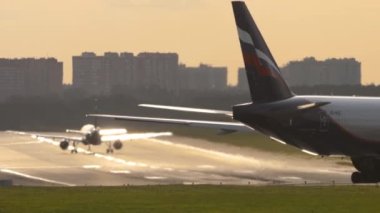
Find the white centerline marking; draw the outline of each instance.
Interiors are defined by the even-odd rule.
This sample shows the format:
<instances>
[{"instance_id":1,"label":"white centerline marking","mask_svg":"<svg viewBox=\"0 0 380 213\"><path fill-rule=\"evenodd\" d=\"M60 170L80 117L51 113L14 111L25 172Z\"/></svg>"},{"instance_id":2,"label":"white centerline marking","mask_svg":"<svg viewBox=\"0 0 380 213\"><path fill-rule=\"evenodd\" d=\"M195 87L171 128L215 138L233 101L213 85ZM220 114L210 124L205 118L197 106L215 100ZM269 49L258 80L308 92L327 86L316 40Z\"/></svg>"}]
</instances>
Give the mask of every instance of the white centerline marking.
<instances>
[{"instance_id":1,"label":"white centerline marking","mask_svg":"<svg viewBox=\"0 0 380 213\"><path fill-rule=\"evenodd\" d=\"M148 165L147 164L130 161L125 160L120 158L116 158L112 156L102 154L91 152L85 149L78 147L77 149L78 153L82 153L90 155L93 155L94 157L104 159L113 162L129 166L134 167L148 167ZM41 137L37 139L43 142L57 146L59 146L59 142L47 138L43 138ZM73 146L69 146L68 150L72 150L74 148Z\"/></svg>"},{"instance_id":2,"label":"white centerline marking","mask_svg":"<svg viewBox=\"0 0 380 213\"><path fill-rule=\"evenodd\" d=\"M144 178L151 180L161 180L168 179L166 177L154 176L145 176Z\"/></svg>"},{"instance_id":3,"label":"white centerline marking","mask_svg":"<svg viewBox=\"0 0 380 213\"><path fill-rule=\"evenodd\" d=\"M21 145L27 145L36 144L40 144L43 142L37 141L30 141L26 142L18 142L12 143L0 144L0 146L6 146Z\"/></svg>"},{"instance_id":4,"label":"white centerline marking","mask_svg":"<svg viewBox=\"0 0 380 213\"><path fill-rule=\"evenodd\" d=\"M291 176L282 176L284 177L279 177L279 179L286 180L302 180L302 178L301 177Z\"/></svg>"},{"instance_id":5,"label":"white centerline marking","mask_svg":"<svg viewBox=\"0 0 380 213\"><path fill-rule=\"evenodd\" d=\"M212 165L200 165L196 167L199 167L197 168L206 169L215 169L216 167Z\"/></svg>"},{"instance_id":6,"label":"white centerline marking","mask_svg":"<svg viewBox=\"0 0 380 213\"><path fill-rule=\"evenodd\" d=\"M22 177L34 180L36 180L44 182L56 184L60 185L69 186L77 186L74 184L72 184L64 182L52 180L44 178L34 176L19 172L7 169L0 169L0 172L6 173Z\"/></svg>"},{"instance_id":7,"label":"white centerline marking","mask_svg":"<svg viewBox=\"0 0 380 213\"><path fill-rule=\"evenodd\" d=\"M110 172L114 174L130 174L131 172L127 170L119 170L121 171L117 170L111 170Z\"/></svg>"},{"instance_id":8,"label":"white centerline marking","mask_svg":"<svg viewBox=\"0 0 380 213\"><path fill-rule=\"evenodd\" d=\"M99 169L102 167L99 165L83 165L82 167L85 169Z\"/></svg>"}]
</instances>

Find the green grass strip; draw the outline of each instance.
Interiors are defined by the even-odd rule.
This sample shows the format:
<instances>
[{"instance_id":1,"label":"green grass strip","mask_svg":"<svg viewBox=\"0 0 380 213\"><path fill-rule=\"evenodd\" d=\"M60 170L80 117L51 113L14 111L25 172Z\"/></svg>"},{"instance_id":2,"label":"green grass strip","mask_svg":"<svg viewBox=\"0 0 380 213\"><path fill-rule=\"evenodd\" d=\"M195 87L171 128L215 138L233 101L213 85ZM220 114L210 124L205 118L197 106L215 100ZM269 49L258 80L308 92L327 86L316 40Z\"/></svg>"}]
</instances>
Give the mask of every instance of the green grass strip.
<instances>
[{"instance_id":1,"label":"green grass strip","mask_svg":"<svg viewBox=\"0 0 380 213\"><path fill-rule=\"evenodd\" d=\"M20 187L0 188L0 212L89 212L93 213L100 212L196 212L380 212L380 188L376 186L315 186L311 187L297 186L211 186L207 185L199 186L181 186L136 186L114 187L87 187L64 188L48 187Z\"/></svg>"}]
</instances>

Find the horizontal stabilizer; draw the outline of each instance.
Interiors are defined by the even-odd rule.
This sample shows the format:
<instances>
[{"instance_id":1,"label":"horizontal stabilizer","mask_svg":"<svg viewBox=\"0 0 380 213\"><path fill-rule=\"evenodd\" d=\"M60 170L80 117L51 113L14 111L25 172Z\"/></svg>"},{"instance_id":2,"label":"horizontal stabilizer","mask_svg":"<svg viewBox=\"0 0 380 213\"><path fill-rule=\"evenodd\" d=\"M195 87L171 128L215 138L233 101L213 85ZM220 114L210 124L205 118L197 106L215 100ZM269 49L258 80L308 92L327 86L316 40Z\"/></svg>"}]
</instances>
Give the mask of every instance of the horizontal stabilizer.
<instances>
[{"instance_id":1,"label":"horizontal stabilizer","mask_svg":"<svg viewBox=\"0 0 380 213\"><path fill-rule=\"evenodd\" d=\"M144 107L150 108L163 109L176 111L193 112L200 113L213 114L217 114L226 115L231 117L232 116L232 112L230 111L216 110L212 109L194 108L185 107L173 106L160 105L146 104L139 104L139 106Z\"/></svg>"},{"instance_id":2,"label":"horizontal stabilizer","mask_svg":"<svg viewBox=\"0 0 380 213\"><path fill-rule=\"evenodd\" d=\"M197 120L175 119L174 119L147 117L126 116L118 115L93 114L88 114L87 117L105 118L117 120L144 122L158 123L173 124L185 125L195 127L200 127L216 129L221 130L225 132L229 131L230 132L235 132L239 131L242 132L251 131L253 130L249 127L248 127L241 123L235 122L225 122L211 121Z\"/></svg>"}]
</instances>

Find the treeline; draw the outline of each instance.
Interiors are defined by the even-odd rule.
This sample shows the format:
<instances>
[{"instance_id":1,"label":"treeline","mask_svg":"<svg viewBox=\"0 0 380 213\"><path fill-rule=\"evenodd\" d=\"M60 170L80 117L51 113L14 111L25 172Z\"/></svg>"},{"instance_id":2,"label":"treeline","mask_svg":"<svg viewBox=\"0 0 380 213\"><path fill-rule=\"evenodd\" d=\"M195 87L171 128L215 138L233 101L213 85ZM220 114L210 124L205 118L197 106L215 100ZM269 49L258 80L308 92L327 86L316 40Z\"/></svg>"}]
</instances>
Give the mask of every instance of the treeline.
<instances>
[{"instance_id":1,"label":"treeline","mask_svg":"<svg viewBox=\"0 0 380 213\"><path fill-rule=\"evenodd\" d=\"M107 96L85 97L81 91L69 89L60 97L31 97L27 98L15 97L11 98L0 104L0 130L48 131L62 131L68 128L77 128L86 123L93 123L94 119L86 119L85 114L92 113L118 114L124 115L176 117L194 119L226 119L218 117L208 116L191 113L172 112L164 110L151 109L138 107L138 104L144 103L159 104L222 109L230 109L233 104L250 101L248 95L240 94L236 91L195 93L191 91L182 91L181 93L173 94L168 92L156 90L137 91L133 91L129 93L123 93Z\"/></svg>"},{"instance_id":2,"label":"treeline","mask_svg":"<svg viewBox=\"0 0 380 213\"><path fill-rule=\"evenodd\" d=\"M31 97L27 98L13 97L0 104L0 130L54 131L61 131L67 128L78 128L85 123L93 123L94 120L84 118L86 113L101 113L127 115L148 116L199 119L213 119L224 120L228 119L222 116L213 116L203 114L176 112L138 107L137 105L143 103L185 106L204 108L211 108L225 110L230 110L233 105L250 101L249 92L232 88L224 91L214 91L196 92L192 91L168 92L157 89L153 89L141 91L132 91L124 90L119 88L114 95L107 96L87 97L83 92L73 89L66 89L63 95L59 97ZM323 95L364 96L380 96L380 86L371 85L365 86L329 86L304 87L296 87L291 89L298 95Z\"/></svg>"}]
</instances>

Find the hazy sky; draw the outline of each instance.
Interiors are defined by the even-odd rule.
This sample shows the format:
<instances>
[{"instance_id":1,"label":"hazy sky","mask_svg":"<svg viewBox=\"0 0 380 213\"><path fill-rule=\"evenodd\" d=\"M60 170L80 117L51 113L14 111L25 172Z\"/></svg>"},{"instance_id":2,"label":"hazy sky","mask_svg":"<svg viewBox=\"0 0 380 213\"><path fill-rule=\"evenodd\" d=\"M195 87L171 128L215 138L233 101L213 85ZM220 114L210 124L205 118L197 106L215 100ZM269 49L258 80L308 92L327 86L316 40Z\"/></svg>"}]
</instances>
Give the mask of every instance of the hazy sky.
<instances>
[{"instance_id":1,"label":"hazy sky","mask_svg":"<svg viewBox=\"0 0 380 213\"><path fill-rule=\"evenodd\" d=\"M242 60L230 2L226 0L67 0L63 1L53 0L0 0L0 57L55 57L64 62L65 82L71 82L71 55L78 55L84 51L93 51L100 55L107 51L127 51L136 53L144 51L178 52L182 63L189 65L197 65L202 62L214 65L228 66L229 70L234 71L243 64ZM354 57L362 62L363 83L380 83L380 60L378 54L380 50L380 1L374 0L260 0L246 0L248 6L268 43L278 64L282 65L290 60L301 59L306 56L314 56L318 59L333 57ZM235 81L234 73L230 72L230 83Z\"/></svg>"}]
</instances>

